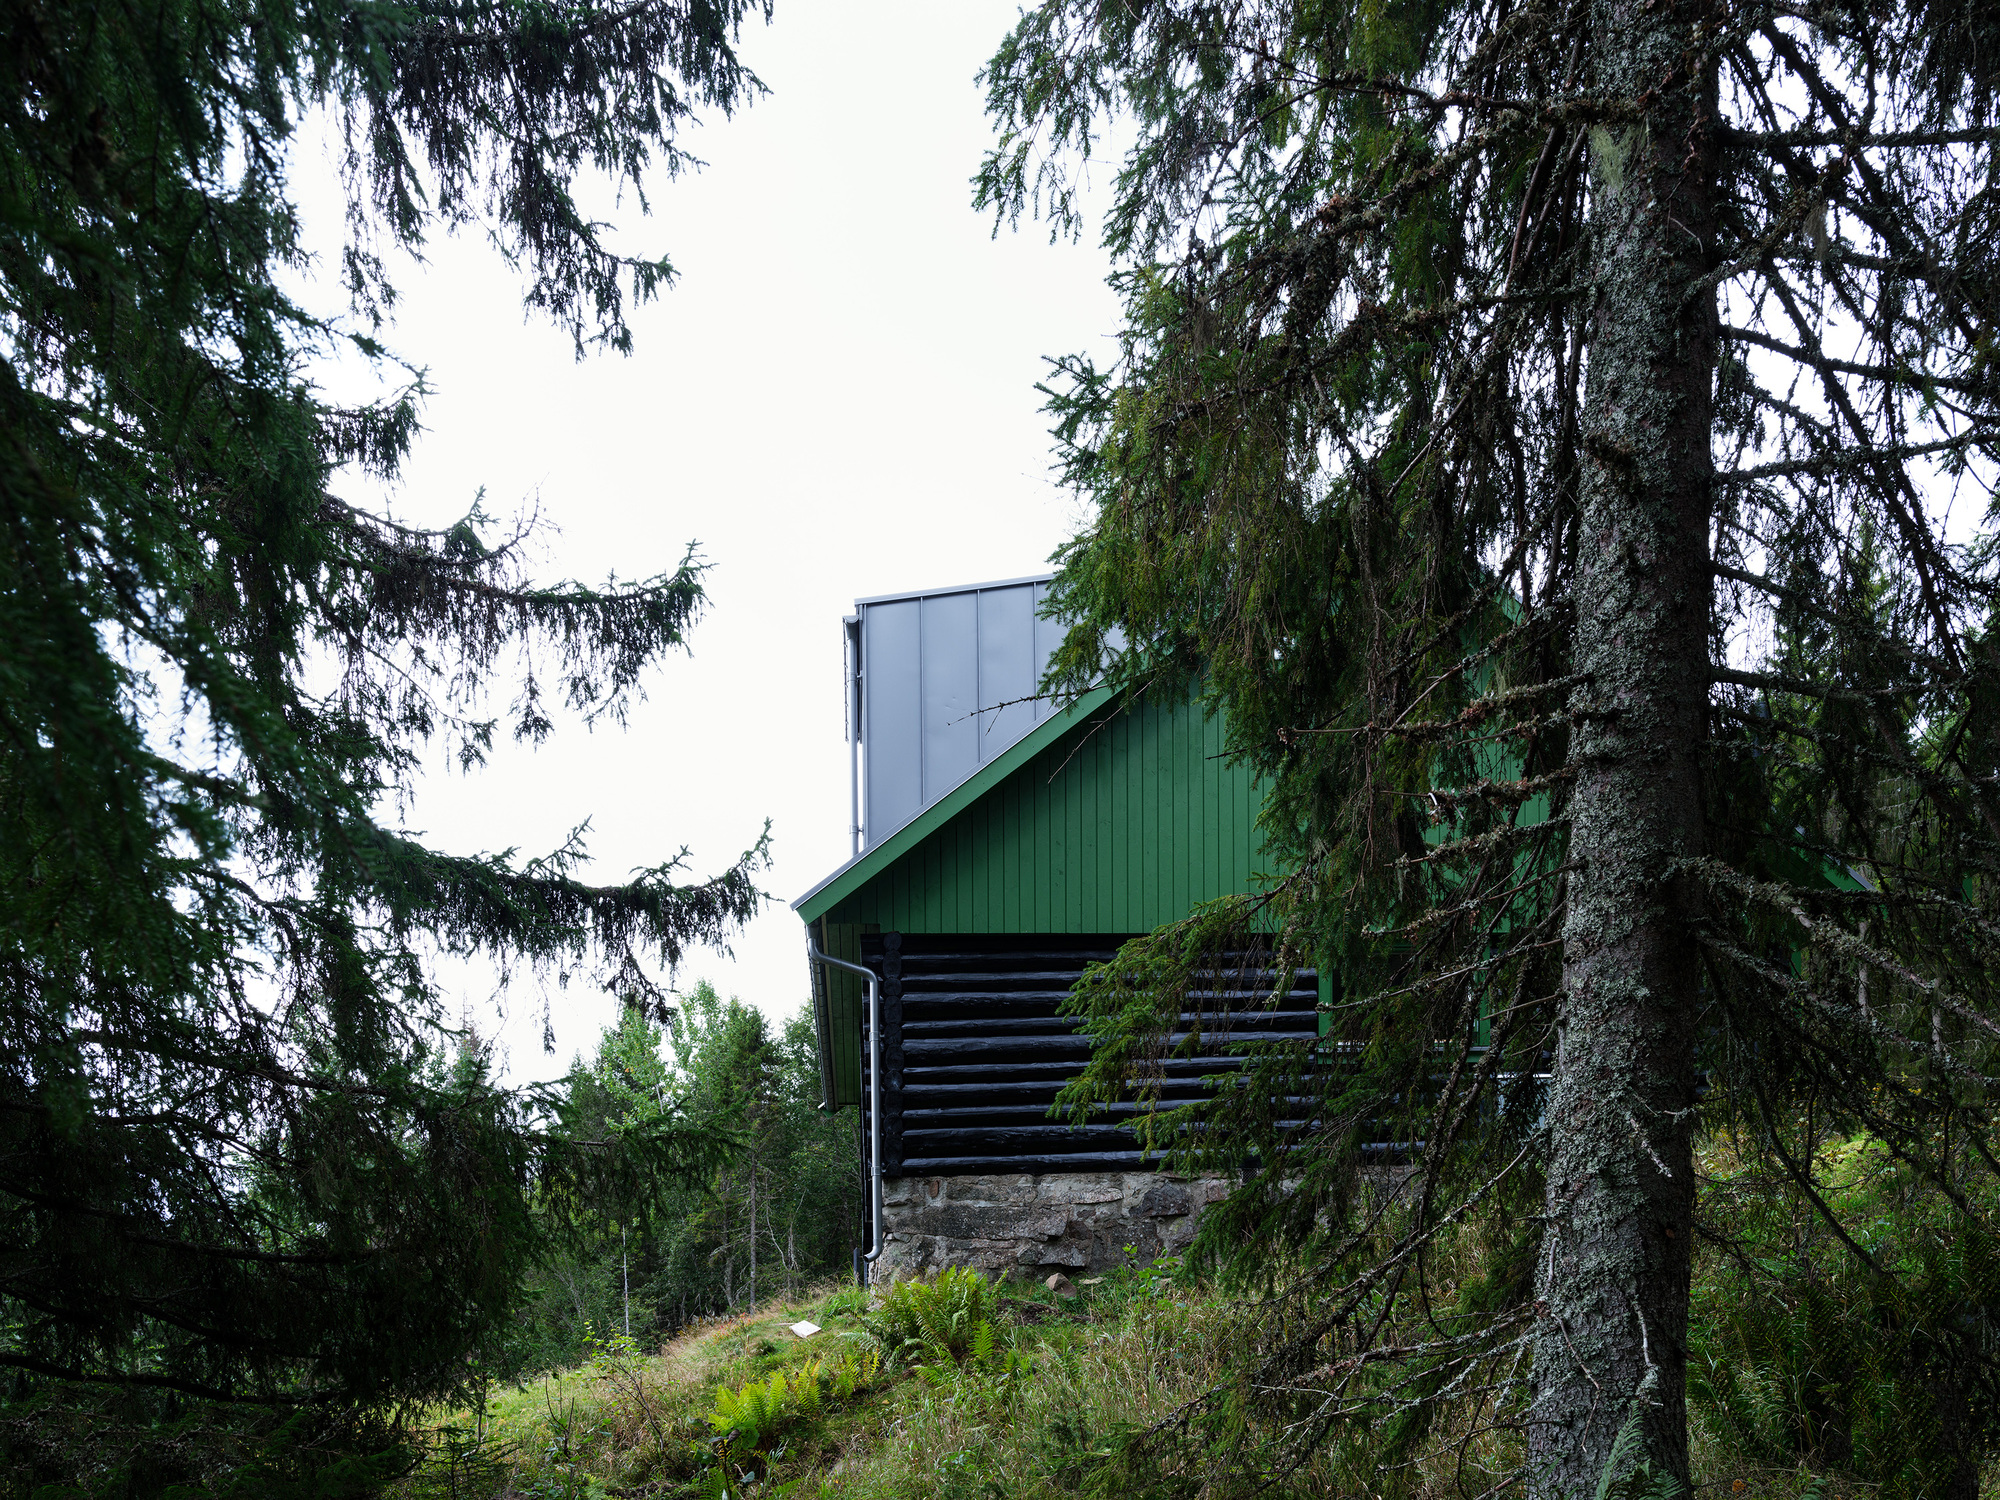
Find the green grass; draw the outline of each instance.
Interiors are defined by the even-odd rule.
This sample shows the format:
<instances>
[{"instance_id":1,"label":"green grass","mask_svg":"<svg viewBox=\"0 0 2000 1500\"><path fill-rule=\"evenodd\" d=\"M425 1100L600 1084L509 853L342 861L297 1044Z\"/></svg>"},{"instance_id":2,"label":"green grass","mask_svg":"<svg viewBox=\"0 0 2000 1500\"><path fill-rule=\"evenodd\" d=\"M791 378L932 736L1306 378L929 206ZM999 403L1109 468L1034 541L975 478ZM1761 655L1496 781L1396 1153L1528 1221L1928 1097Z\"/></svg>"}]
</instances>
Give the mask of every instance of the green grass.
<instances>
[{"instance_id":1,"label":"green grass","mask_svg":"<svg viewBox=\"0 0 2000 1500\"><path fill-rule=\"evenodd\" d=\"M879 1300L865 1313L854 1289L832 1289L696 1328L659 1351L640 1351L615 1339L579 1370L495 1393L482 1413L456 1412L434 1427L433 1461L397 1491L397 1500L590 1500L614 1496L669 1500L766 1500L834 1496L865 1500L1053 1500L1087 1490L1122 1500L1147 1500L1164 1474L1128 1471L1114 1460L1122 1435L1169 1420L1200 1395L1227 1384L1250 1335L1245 1306L1179 1280L1165 1264L1088 1279L1072 1299L1012 1283L981 1303L992 1332L951 1346L913 1341ZM1699 1411L1692 1432L1698 1495L1736 1500L1872 1500L1876 1488L1750 1461ZM1449 1432L1434 1453L1399 1475L1361 1475L1329 1451L1267 1494L1440 1500L1467 1492ZM1200 1421L1164 1444L1168 1462L1190 1480L1203 1468ZM786 1326L806 1318L823 1332L801 1341ZM904 1355L881 1364L881 1348L902 1342Z\"/></svg>"},{"instance_id":2,"label":"green grass","mask_svg":"<svg viewBox=\"0 0 2000 1500\"><path fill-rule=\"evenodd\" d=\"M1042 1287L1011 1285L996 1300L990 1341L943 1356L914 1352L885 1366L852 1289L833 1289L697 1328L654 1353L614 1339L581 1369L494 1393L483 1412L454 1412L433 1427L433 1461L399 1490L400 1500L579 1500L601 1496L896 1496L1035 1497L1073 1494L1076 1474L1120 1432L1165 1416L1222 1372L1237 1322L1225 1303L1204 1293L1183 1290L1159 1270L1094 1277L1073 1299L1058 1299ZM819 1396L812 1411L790 1411L759 1444L717 1431L752 1381L796 1390L802 1374ZM801 1341L786 1326L803 1319L823 1325L820 1333Z\"/></svg>"}]
</instances>

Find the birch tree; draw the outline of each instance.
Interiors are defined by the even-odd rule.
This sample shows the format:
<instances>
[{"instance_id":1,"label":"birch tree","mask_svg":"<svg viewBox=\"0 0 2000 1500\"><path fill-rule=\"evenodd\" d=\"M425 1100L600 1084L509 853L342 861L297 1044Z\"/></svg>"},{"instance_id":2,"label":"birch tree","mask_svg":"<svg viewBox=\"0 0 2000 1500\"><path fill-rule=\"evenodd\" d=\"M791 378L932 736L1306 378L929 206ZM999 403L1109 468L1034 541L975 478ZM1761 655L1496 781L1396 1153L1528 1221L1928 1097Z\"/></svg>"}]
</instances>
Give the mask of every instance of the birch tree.
<instances>
[{"instance_id":1,"label":"birch tree","mask_svg":"<svg viewBox=\"0 0 2000 1500\"><path fill-rule=\"evenodd\" d=\"M1102 226L1126 309L1118 360L1058 359L1048 386L1064 477L1095 504L1091 523L1060 555L1061 681L1198 692L1228 715L1231 750L1269 779L1262 831L1274 881L1141 941L1078 990L1097 1058L1067 1100L1078 1110L1138 1091L1171 1032L1199 1030L1204 956L1262 935L1338 976L1324 1043L1261 1056L1214 1105L1145 1123L1184 1166L1256 1168L1205 1232L1209 1253L1268 1269L1274 1244L1304 1257L1257 1386L1283 1407L1293 1457L1347 1441L1394 1462L1445 1421L1501 1484L1541 1497L1677 1491L1688 1479L1684 1393L1697 1134L1737 1121L1877 1275L1892 1276L1814 1189L1815 1130L1866 1131L1960 1208L1959 1233L1989 1234L1969 1189L1991 1173L2000 662L1992 646L2000 202L1993 166L2000 17L1991 6L1900 0L1461 0L1385 5L1299 0L1050 0L1026 12L985 75L998 138L976 185L983 207L1080 233L1094 154L1123 142ZM1481 1272L1452 1287L1429 1269L1478 1226Z\"/></svg>"}]
</instances>

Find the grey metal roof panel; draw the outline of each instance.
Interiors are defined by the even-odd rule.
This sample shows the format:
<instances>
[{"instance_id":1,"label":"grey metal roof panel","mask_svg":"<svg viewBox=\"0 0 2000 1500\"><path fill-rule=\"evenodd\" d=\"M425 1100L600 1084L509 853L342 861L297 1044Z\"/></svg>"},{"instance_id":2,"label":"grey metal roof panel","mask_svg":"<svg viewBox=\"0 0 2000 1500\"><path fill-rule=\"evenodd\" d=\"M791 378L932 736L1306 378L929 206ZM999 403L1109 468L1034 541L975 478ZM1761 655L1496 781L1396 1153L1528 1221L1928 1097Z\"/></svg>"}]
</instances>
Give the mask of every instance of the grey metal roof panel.
<instances>
[{"instance_id":1,"label":"grey metal roof panel","mask_svg":"<svg viewBox=\"0 0 2000 1500\"><path fill-rule=\"evenodd\" d=\"M1057 576L1052 572L953 586L930 588L857 598L855 602L857 606L890 603L900 601L1010 587L1026 584L1047 583Z\"/></svg>"},{"instance_id":2,"label":"grey metal roof panel","mask_svg":"<svg viewBox=\"0 0 2000 1500\"><path fill-rule=\"evenodd\" d=\"M1053 704L1038 694L1041 679L1061 635L1060 625L1040 618L1048 576L907 593L857 602L859 678L851 698L859 703L862 843L871 847L937 801L1047 718Z\"/></svg>"}]
</instances>

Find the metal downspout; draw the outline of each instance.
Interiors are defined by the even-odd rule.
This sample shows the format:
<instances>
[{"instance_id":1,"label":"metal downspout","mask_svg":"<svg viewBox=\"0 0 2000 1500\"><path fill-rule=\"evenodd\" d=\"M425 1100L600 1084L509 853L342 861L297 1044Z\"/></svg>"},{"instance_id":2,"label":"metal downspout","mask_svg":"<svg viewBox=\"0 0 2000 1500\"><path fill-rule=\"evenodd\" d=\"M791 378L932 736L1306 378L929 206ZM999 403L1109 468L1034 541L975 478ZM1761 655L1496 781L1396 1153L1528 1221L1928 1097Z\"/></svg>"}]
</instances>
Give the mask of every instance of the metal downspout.
<instances>
[{"instance_id":1,"label":"metal downspout","mask_svg":"<svg viewBox=\"0 0 2000 1500\"><path fill-rule=\"evenodd\" d=\"M860 814L859 743L858 738L850 743L851 845L851 858L858 858L861 851L862 829Z\"/></svg>"},{"instance_id":2,"label":"metal downspout","mask_svg":"<svg viewBox=\"0 0 2000 1500\"><path fill-rule=\"evenodd\" d=\"M882 1086L880 1062L879 981L875 973L866 967L826 954L815 945L808 929L808 949L811 960L856 973L863 978L867 986L869 1046L869 1100L868 1119L870 1211L872 1245L863 1255L864 1263L870 1268L883 1252L883 1238L880 1110Z\"/></svg>"}]
</instances>

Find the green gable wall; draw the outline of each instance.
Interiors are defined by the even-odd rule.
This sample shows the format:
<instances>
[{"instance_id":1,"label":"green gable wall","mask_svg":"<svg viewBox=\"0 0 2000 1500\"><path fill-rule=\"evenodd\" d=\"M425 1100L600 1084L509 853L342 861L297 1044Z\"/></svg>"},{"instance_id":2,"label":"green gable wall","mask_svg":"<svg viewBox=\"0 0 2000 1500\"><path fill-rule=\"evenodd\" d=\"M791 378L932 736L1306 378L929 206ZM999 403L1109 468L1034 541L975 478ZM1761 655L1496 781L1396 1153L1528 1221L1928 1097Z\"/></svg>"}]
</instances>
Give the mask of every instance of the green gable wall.
<instances>
[{"instance_id":1,"label":"green gable wall","mask_svg":"<svg viewBox=\"0 0 2000 1500\"><path fill-rule=\"evenodd\" d=\"M1252 888L1260 793L1249 772L1223 762L1223 725L1189 702L1167 707L1143 700L1134 707L1101 712L1059 738L873 879L824 913L830 927L865 924L911 933L1138 933L1185 915L1195 903Z\"/></svg>"},{"instance_id":2,"label":"green gable wall","mask_svg":"<svg viewBox=\"0 0 2000 1500\"><path fill-rule=\"evenodd\" d=\"M828 953L858 959L861 932L1136 934L1183 916L1199 902L1253 889L1260 866L1255 825L1262 794L1252 774L1223 760L1224 724L1193 703L1141 700L1129 706L1105 705L1049 737L974 800L855 887L801 903L801 914ZM816 975L823 1018L830 1105L858 1102L861 984L849 975Z\"/></svg>"}]
</instances>

